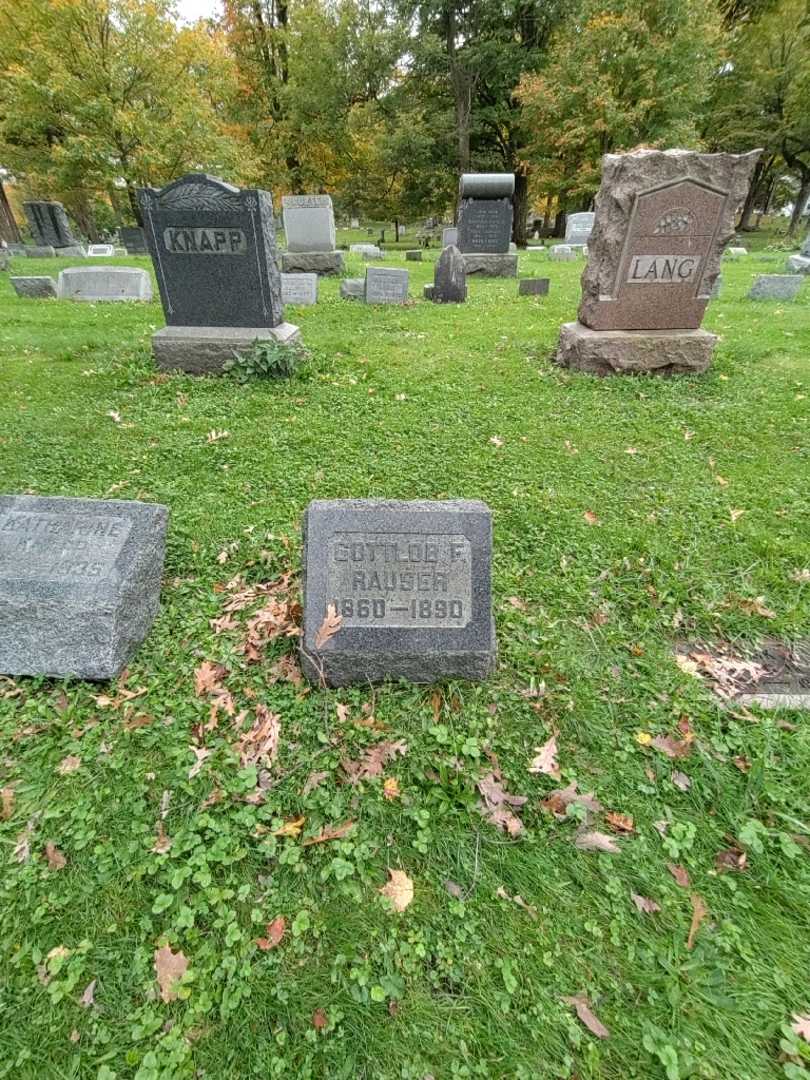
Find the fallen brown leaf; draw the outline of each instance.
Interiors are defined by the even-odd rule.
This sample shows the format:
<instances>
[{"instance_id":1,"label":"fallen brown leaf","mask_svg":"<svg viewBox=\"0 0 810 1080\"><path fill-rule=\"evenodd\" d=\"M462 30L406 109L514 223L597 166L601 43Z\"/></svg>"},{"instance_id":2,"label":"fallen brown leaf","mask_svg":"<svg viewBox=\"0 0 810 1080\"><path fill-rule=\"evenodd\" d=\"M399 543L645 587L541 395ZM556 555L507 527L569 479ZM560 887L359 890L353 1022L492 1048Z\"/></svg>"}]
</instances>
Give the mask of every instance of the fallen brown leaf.
<instances>
[{"instance_id":1,"label":"fallen brown leaf","mask_svg":"<svg viewBox=\"0 0 810 1080\"><path fill-rule=\"evenodd\" d=\"M732 761L734 765L740 772L745 773L749 772L751 768L751 762L743 755L733 757Z\"/></svg>"},{"instance_id":2,"label":"fallen brown leaf","mask_svg":"<svg viewBox=\"0 0 810 1080\"><path fill-rule=\"evenodd\" d=\"M528 797L511 795L496 776L494 772L491 772L477 782L477 786L482 798L477 807L479 811L486 820L497 827L501 828L511 836L518 836L523 830L523 824L520 819L509 807L519 808L526 803Z\"/></svg>"},{"instance_id":3,"label":"fallen brown leaf","mask_svg":"<svg viewBox=\"0 0 810 1080\"><path fill-rule=\"evenodd\" d=\"M382 774L385 765L399 755L405 755L408 749L407 744L404 740L385 740L367 749L358 761L345 760L341 763L349 781L353 786L364 780L376 777Z\"/></svg>"},{"instance_id":4,"label":"fallen brown leaf","mask_svg":"<svg viewBox=\"0 0 810 1080\"><path fill-rule=\"evenodd\" d=\"M239 740L237 747L242 767L261 764L269 767L277 754L280 736L280 715L272 712L264 705L260 703L255 708L256 720L251 728Z\"/></svg>"},{"instance_id":5,"label":"fallen brown leaf","mask_svg":"<svg viewBox=\"0 0 810 1080\"><path fill-rule=\"evenodd\" d=\"M686 740L681 741L669 735L657 736L652 739L651 745L671 759L678 759L687 756L691 753L691 742Z\"/></svg>"},{"instance_id":6,"label":"fallen brown leaf","mask_svg":"<svg viewBox=\"0 0 810 1080\"><path fill-rule=\"evenodd\" d=\"M586 510L583 514L583 518L587 524L592 526L596 525L600 523L600 519L594 512L590 510Z\"/></svg>"},{"instance_id":7,"label":"fallen brown leaf","mask_svg":"<svg viewBox=\"0 0 810 1080\"><path fill-rule=\"evenodd\" d=\"M79 769L81 765L81 758L74 755L68 755L62 760L56 770L62 775L68 775L73 773Z\"/></svg>"},{"instance_id":8,"label":"fallen brown leaf","mask_svg":"<svg viewBox=\"0 0 810 1080\"><path fill-rule=\"evenodd\" d=\"M326 1027L328 1023L328 1019L327 1015L323 1009L319 1008L314 1011L312 1018L312 1024L317 1030L321 1030Z\"/></svg>"},{"instance_id":9,"label":"fallen brown leaf","mask_svg":"<svg viewBox=\"0 0 810 1080\"><path fill-rule=\"evenodd\" d=\"M559 780L561 775L557 757L558 751L556 737L552 735L541 747L535 747L535 755L528 768L529 772L535 774L543 774L551 776L554 780Z\"/></svg>"},{"instance_id":10,"label":"fallen brown leaf","mask_svg":"<svg viewBox=\"0 0 810 1080\"><path fill-rule=\"evenodd\" d=\"M278 946L284 935L286 927L286 920L284 916L279 916L266 926L267 937L260 938L256 939L257 946L263 951L267 951Z\"/></svg>"},{"instance_id":11,"label":"fallen brown leaf","mask_svg":"<svg viewBox=\"0 0 810 1080\"><path fill-rule=\"evenodd\" d=\"M738 848L732 847L721 851L715 856L715 866L719 873L730 871L741 872L746 869L747 861L747 857L746 853Z\"/></svg>"},{"instance_id":12,"label":"fallen brown leaf","mask_svg":"<svg viewBox=\"0 0 810 1080\"><path fill-rule=\"evenodd\" d=\"M608 853L620 853L620 849L616 843L607 835L597 831L588 831L577 834L575 840L575 844L578 849L586 851L592 851Z\"/></svg>"},{"instance_id":13,"label":"fallen brown leaf","mask_svg":"<svg viewBox=\"0 0 810 1080\"><path fill-rule=\"evenodd\" d=\"M596 797L591 793L577 792L577 781L572 781L566 788L552 791L548 797L542 801L543 808L559 819L565 818L567 807L572 804L582 805L588 811L592 813L600 813L603 808Z\"/></svg>"},{"instance_id":14,"label":"fallen brown leaf","mask_svg":"<svg viewBox=\"0 0 810 1080\"><path fill-rule=\"evenodd\" d=\"M10 786L0 789L0 798L2 801L2 806L0 810L0 816L3 820L7 820L12 817L14 809L15 791L13 787Z\"/></svg>"},{"instance_id":15,"label":"fallen brown leaf","mask_svg":"<svg viewBox=\"0 0 810 1080\"><path fill-rule=\"evenodd\" d=\"M316 788L328 777L328 773L324 771L318 771L310 773L302 789L302 797L306 797L310 792Z\"/></svg>"},{"instance_id":16,"label":"fallen brown leaf","mask_svg":"<svg viewBox=\"0 0 810 1080\"><path fill-rule=\"evenodd\" d=\"M528 609L525 601L516 596L512 596L507 599L510 606L517 610L525 612Z\"/></svg>"},{"instance_id":17,"label":"fallen brown leaf","mask_svg":"<svg viewBox=\"0 0 810 1080\"><path fill-rule=\"evenodd\" d=\"M83 1007L88 1008L94 1004L94 996L97 980L93 979L86 987L80 999L80 1003Z\"/></svg>"},{"instance_id":18,"label":"fallen brown leaf","mask_svg":"<svg viewBox=\"0 0 810 1080\"><path fill-rule=\"evenodd\" d=\"M195 670L195 692L197 696L203 696L222 689L222 680L228 673L227 669L221 664L204 661L200 667Z\"/></svg>"},{"instance_id":19,"label":"fallen brown leaf","mask_svg":"<svg viewBox=\"0 0 810 1080\"><path fill-rule=\"evenodd\" d=\"M667 862L666 867L675 880L678 885L683 888L690 888L690 879L687 871L683 866Z\"/></svg>"},{"instance_id":20,"label":"fallen brown leaf","mask_svg":"<svg viewBox=\"0 0 810 1080\"><path fill-rule=\"evenodd\" d=\"M194 778L200 771L204 762L214 751L210 748L190 746L189 749L195 756L195 761L188 773L188 779Z\"/></svg>"},{"instance_id":21,"label":"fallen brown leaf","mask_svg":"<svg viewBox=\"0 0 810 1080\"><path fill-rule=\"evenodd\" d=\"M708 910L702 897L697 894L691 894L691 902L693 911L691 923L686 945L688 951L693 948L696 935L701 924L708 914Z\"/></svg>"},{"instance_id":22,"label":"fallen brown leaf","mask_svg":"<svg viewBox=\"0 0 810 1080\"><path fill-rule=\"evenodd\" d=\"M632 834L635 830L634 820L632 816L616 812L609 812L604 815L606 822L612 830L620 834Z\"/></svg>"},{"instance_id":23,"label":"fallen brown leaf","mask_svg":"<svg viewBox=\"0 0 810 1080\"><path fill-rule=\"evenodd\" d=\"M66 865L67 861L64 855L56 846L52 841L48 840L45 845L45 852L48 863L49 869L57 871L63 869Z\"/></svg>"},{"instance_id":24,"label":"fallen brown leaf","mask_svg":"<svg viewBox=\"0 0 810 1080\"><path fill-rule=\"evenodd\" d=\"M178 995L176 985L186 972L188 967L188 961L182 951L173 954L171 946L167 945L155 950L154 957L154 966L162 1000L167 1003L177 999Z\"/></svg>"},{"instance_id":25,"label":"fallen brown leaf","mask_svg":"<svg viewBox=\"0 0 810 1080\"><path fill-rule=\"evenodd\" d=\"M651 899L632 892L631 897L639 912L649 914L660 912L660 905Z\"/></svg>"},{"instance_id":26,"label":"fallen brown leaf","mask_svg":"<svg viewBox=\"0 0 810 1080\"><path fill-rule=\"evenodd\" d=\"M413 882L404 871L389 869L390 880L378 890L380 894L388 898L396 911L401 913L409 906L413 899L414 891Z\"/></svg>"},{"instance_id":27,"label":"fallen brown leaf","mask_svg":"<svg viewBox=\"0 0 810 1080\"><path fill-rule=\"evenodd\" d=\"M538 916L537 910L534 906L529 904L518 894L511 897L502 885L496 891L496 897L512 902L526 912L533 920L537 920Z\"/></svg>"},{"instance_id":28,"label":"fallen brown leaf","mask_svg":"<svg viewBox=\"0 0 810 1080\"><path fill-rule=\"evenodd\" d=\"M397 799L400 795L400 788L399 781L394 777L386 777L383 783L383 795L386 800L391 801Z\"/></svg>"},{"instance_id":29,"label":"fallen brown leaf","mask_svg":"<svg viewBox=\"0 0 810 1080\"><path fill-rule=\"evenodd\" d=\"M739 601L739 606L742 611L750 615L756 615L768 619L772 619L776 618L776 613L766 606L764 596L759 596L751 600L745 599Z\"/></svg>"},{"instance_id":30,"label":"fallen brown leaf","mask_svg":"<svg viewBox=\"0 0 810 1080\"><path fill-rule=\"evenodd\" d=\"M328 604L326 614L322 623L315 635L315 649L320 650L340 631L342 624L342 616L338 614L334 604Z\"/></svg>"},{"instance_id":31,"label":"fallen brown leaf","mask_svg":"<svg viewBox=\"0 0 810 1080\"><path fill-rule=\"evenodd\" d=\"M599 1038L608 1038L610 1034L609 1030L601 1023L592 1011L586 997L582 994L570 997L565 997L562 999L565 1003L573 1006L579 1019L593 1035Z\"/></svg>"},{"instance_id":32,"label":"fallen brown leaf","mask_svg":"<svg viewBox=\"0 0 810 1080\"><path fill-rule=\"evenodd\" d=\"M339 825L324 827L319 834L303 839L303 846L310 846L344 838L351 830L355 823L351 819Z\"/></svg>"},{"instance_id":33,"label":"fallen brown leaf","mask_svg":"<svg viewBox=\"0 0 810 1080\"><path fill-rule=\"evenodd\" d=\"M299 836L302 830L306 818L302 816L295 819L291 819L285 822L277 829L272 831L271 835L278 837L290 837L295 838Z\"/></svg>"},{"instance_id":34,"label":"fallen brown leaf","mask_svg":"<svg viewBox=\"0 0 810 1080\"><path fill-rule=\"evenodd\" d=\"M806 1042L810 1043L810 1015L793 1014L792 1018L791 1029L801 1038Z\"/></svg>"},{"instance_id":35,"label":"fallen brown leaf","mask_svg":"<svg viewBox=\"0 0 810 1080\"><path fill-rule=\"evenodd\" d=\"M166 833L163 820L159 819L157 825L157 837L151 849L153 853L163 854L168 852L172 845L172 840Z\"/></svg>"},{"instance_id":36,"label":"fallen brown leaf","mask_svg":"<svg viewBox=\"0 0 810 1080\"><path fill-rule=\"evenodd\" d=\"M684 792L690 789L692 781L690 777L682 772L676 770L672 772L671 777L673 784L680 790Z\"/></svg>"},{"instance_id":37,"label":"fallen brown leaf","mask_svg":"<svg viewBox=\"0 0 810 1080\"><path fill-rule=\"evenodd\" d=\"M463 890L458 884L453 881L448 879L444 883L445 888L450 895L459 900L463 899Z\"/></svg>"}]
</instances>

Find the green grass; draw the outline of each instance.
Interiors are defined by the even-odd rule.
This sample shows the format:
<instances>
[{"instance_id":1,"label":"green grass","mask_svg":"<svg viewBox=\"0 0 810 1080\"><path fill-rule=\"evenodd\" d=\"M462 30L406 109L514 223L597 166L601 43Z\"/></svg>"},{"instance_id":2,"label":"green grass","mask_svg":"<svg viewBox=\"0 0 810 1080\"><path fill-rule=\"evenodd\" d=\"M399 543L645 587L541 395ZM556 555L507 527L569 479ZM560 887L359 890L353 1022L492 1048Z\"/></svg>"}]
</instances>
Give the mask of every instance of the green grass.
<instances>
[{"instance_id":1,"label":"green grass","mask_svg":"<svg viewBox=\"0 0 810 1080\"><path fill-rule=\"evenodd\" d=\"M321 1077L371 1080L704 1078L746 1080L807 1076L783 1025L810 1008L809 853L810 799L810 740L803 715L729 712L672 661L672 644L679 638L726 638L751 647L766 635L808 636L810 588L792 575L809 564L810 283L793 304L749 303L744 297L755 273L781 271L784 256L764 253L724 265L724 288L704 324L722 336L712 371L701 378L593 380L550 365L560 323L575 316L581 266L521 254L520 274L552 277L548 299L517 298L515 281L471 281L467 305L378 308L338 299L338 281L322 281L318 307L289 311L312 355L292 381L251 384L155 375L149 337L163 322L159 304L120 306L18 300L0 277L0 491L160 500L172 510L161 615L130 666L128 685L147 692L116 708L97 705L98 688L82 682L0 681L0 779L16 791L12 816L2 823L0 1077ZM299 567L301 512L312 497L483 498L494 511L494 603L500 650L498 673L485 685L407 686L308 692L268 680L269 664L294 647L289 638L271 644L266 662L251 667L235 649L239 635L211 631L224 597L214 588L239 573L256 582ZM230 720L203 738L214 752L189 781L195 731L208 720L208 702L194 695L194 672L204 659L224 663L238 710L264 703L282 716L281 746L264 805L243 802L257 777L238 766ZM573 780L637 824L617 856L575 849L576 821L557 822L540 805L550 790ZM382 736L338 717L338 703L360 718L363 704L409 752L386 766L402 796L386 801L379 778L354 788L343 782L339 764ZM512 841L480 817L475 782L491 768L487 753L496 753L509 790L526 796L523 837ZM156 999L152 954L166 941L190 960L182 1001ZM696 736L692 755L675 764L637 741L637 733L669 734L686 715ZM348 839L311 847L267 832L304 815L304 836L349 819L358 823ZM690 898L665 869L667 861L684 864L710 912L689 952ZM414 879L414 903L397 916L377 893L391 867ZM526 771L531 756L556 731L563 784ZM561 998L583 992L611 1035L602 1041L588 1033ZM745 872L716 874L714 855L738 838L749 853ZM253 943L278 914L289 920L282 944L264 953ZM53 273L67 262L16 259L11 272ZM152 853L164 791L171 851ZM408 265L414 298L433 274L428 262ZM15 862L12 848L31 819L30 860ZM42 849L52 839L68 865L49 871ZM630 892L656 899L661 914L639 915ZM775 619L748 613L744 601L763 596ZM304 798L301 786L315 768L328 777ZM671 783L673 764L693 780L685 793ZM82 758L70 776L56 771L67 754ZM78 998L95 978L95 1006L83 1008ZM446 892L448 878L465 890L461 901ZM536 919L497 890L536 908ZM653 823L671 821L666 843ZM215 787L222 801L200 808Z\"/></svg>"}]
</instances>

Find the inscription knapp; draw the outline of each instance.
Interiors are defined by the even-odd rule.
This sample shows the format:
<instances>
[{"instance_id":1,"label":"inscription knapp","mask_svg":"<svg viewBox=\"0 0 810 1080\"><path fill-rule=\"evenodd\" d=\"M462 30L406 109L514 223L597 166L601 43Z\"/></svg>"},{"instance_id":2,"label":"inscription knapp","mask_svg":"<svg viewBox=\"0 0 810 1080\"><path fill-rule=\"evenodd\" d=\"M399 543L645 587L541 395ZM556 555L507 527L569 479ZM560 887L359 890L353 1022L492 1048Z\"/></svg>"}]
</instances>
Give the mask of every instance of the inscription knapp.
<instances>
[{"instance_id":1,"label":"inscription knapp","mask_svg":"<svg viewBox=\"0 0 810 1080\"><path fill-rule=\"evenodd\" d=\"M167 251L182 254L202 254L243 255L247 253L247 242L244 232L237 228L195 228L169 227L164 230L164 243Z\"/></svg>"}]
</instances>

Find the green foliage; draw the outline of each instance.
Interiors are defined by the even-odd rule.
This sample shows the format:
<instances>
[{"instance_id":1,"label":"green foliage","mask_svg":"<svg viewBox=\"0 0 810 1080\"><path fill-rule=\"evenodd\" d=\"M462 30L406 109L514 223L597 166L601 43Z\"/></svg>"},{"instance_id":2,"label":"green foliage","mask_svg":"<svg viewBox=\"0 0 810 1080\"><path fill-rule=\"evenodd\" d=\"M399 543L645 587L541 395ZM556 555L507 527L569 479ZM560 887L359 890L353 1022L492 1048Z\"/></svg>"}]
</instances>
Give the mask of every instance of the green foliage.
<instances>
[{"instance_id":1,"label":"green foliage","mask_svg":"<svg viewBox=\"0 0 810 1080\"><path fill-rule=\"evenodd\" d=\"M303 351L300 346L281 343L273 340L257 340L249 351L238 354L224 363L223 370L240 383L246 383L254 379L281 378L291 378L297 371L303 359Z\"/></svg>"}]
</instances>

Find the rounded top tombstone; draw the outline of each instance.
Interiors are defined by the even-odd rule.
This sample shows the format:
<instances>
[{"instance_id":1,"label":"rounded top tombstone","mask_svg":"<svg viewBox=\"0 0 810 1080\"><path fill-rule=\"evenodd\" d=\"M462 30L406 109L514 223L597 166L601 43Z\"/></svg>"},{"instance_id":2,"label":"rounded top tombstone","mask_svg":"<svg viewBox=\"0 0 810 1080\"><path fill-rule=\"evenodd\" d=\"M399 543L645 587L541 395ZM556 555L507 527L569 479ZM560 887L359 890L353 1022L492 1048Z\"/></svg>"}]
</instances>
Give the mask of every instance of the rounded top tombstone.
<instances>
[{"instance_id":1,"label":"rounded top tombstone","mask_svg":"<svg viewBox=\"0 0 810 1080\"><path fill-rule=\"evenodd\" d=\"M512 198L515 188L515 177L513 173L466 173L461 175L460 182L460 198Z\"/></svg>"}]
</instances>

